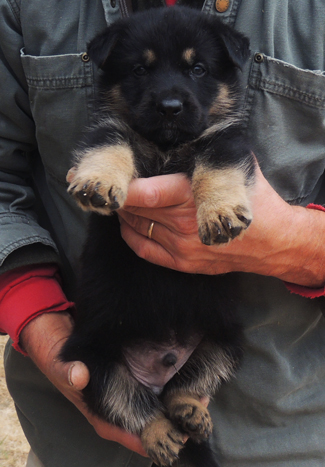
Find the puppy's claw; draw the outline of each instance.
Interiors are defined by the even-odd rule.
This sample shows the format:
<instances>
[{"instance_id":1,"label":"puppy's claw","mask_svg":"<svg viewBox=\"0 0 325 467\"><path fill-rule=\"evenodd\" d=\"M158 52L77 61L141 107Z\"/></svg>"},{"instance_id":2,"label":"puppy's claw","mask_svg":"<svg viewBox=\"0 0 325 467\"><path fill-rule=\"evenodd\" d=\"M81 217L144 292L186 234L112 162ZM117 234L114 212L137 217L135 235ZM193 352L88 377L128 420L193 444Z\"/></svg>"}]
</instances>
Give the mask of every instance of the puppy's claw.
<instances>
[{"instance_id":1,"label":"puppy's claw","mask_svg":"<svg viewBox=\"0 0 325 467\"><path fill-rule=\"evenodd\" d=\"M251 219L247 219L246 217L242 215L236 214L238 219L245 224L246 228L248 228L252 221Z\"/></svg>"},{"instance_id":2,"label":"puppy's claw","mask_svg":"<svg viewBox=\"0 0 325 467\"><path fill-rule=\"evenodd\" d=\"M110 200L110 208L113 210L115 210L119 208L120 207L120 203L119 203L117 194L118 194L122 195L122 191L117 188L113 186L109 189L108 196Z\"/></svg>"},{"instance_id":3,"label":"puppy's claw","mask_svg":"<svg viewBox=\"0 0 325 467\"><path fill-rule=\"evenodd\" d=\"M230 220L226 217L219 216L220 220L220 221L227 235L230 239L232 239L239 235L243 229L243 227L241 226L233 226Z\"/></svg>"}]
</instances>

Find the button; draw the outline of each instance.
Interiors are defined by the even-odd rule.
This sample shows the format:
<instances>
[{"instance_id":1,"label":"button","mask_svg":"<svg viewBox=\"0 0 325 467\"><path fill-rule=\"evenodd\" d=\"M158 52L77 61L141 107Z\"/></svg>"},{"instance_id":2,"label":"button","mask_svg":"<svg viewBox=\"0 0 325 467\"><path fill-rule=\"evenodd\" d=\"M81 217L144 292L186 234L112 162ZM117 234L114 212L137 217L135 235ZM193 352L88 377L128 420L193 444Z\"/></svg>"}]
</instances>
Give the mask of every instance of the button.
<instances>
[{"instance_id":1,"label":"button","mask_svg":"<svg viewBox=\"0 0 325 467\"><path fill-rule=\"evenodd\" d=\"M229 7L230 3L230 0L216 0L215 6L217 11L220 13L223 13L227 11Z\"/></svg>"},{"instance_id":2,"label":"button","mask_svg":"<svg viewBox=\"0 0 325 467\"><path fill-rule=\"evenodd\" d=\"M89 62L90 58L88 54L87 53L83 53L81 57L83 62Z\"/></svg>"},{"instance_id":3,"label":"button","mask_svg":"<svg viewBox=\"0 0 325 467\"><path fill-rule=\"evenodd\" d=\"M264 60L264 55L261 53L257 53L254 55L254 59L256 63L262 63Z\"/></svg>"},{"instance_id":4,"label":"button","mask_svg":"<svg viewBox=\"0 0 325 467\"><path fill-rule=\"evenodd\" d=\"M111 0L110 4L111 2L111 7L114 8L116 7L116 0Z\"/></svg>"}]
</instances>

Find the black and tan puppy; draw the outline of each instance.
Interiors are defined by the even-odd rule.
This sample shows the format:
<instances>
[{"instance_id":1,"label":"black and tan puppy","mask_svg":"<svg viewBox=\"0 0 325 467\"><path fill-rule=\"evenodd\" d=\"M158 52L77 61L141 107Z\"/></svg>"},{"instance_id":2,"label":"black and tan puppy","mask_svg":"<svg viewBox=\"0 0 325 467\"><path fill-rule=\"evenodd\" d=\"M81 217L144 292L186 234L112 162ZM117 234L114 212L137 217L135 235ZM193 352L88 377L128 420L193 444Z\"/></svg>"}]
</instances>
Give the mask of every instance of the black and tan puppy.
<instances>
[{"instance_id":1,"label":"black and tan puppy","mask_svg":"<svg viewBox=\"0 0 325 467\"><path fill-rule=\"evenodd\" d=\"M62 353L64 361L81 360L89 367L91 380L84 392L84 397L91 410L109 422L141 436L144 447L155 463L162 466L172 465L183 446L184 432L190 436L189 448L197 445L199 450L191 453L192 460L202 467L218 466L206 441L213 430L209 413L199 401L202 396L213 397L220 384L232 376L241 357L241 330L236 320L232 298L234 286L229 276L217 277L187 274L158 267L137 257L121 239L117 215L107 216L124 205L130 181L135 178L180 172L185 172L191 182L197 210L198 231L202 242L210 246L225 243L242 234L252 220L249 197L254 175L254 160L241 132L238 79L237 75L249 56L247 39L215 18L193 10L175 7L151 10L116 22L90 43L88 54L100 70L97 122L88 132L77 150L74 165L68 174L69 190L82 208L94 212L91 218L88 238L82 258L82 268L75 328Z\"/></svg>"}]
</instances>

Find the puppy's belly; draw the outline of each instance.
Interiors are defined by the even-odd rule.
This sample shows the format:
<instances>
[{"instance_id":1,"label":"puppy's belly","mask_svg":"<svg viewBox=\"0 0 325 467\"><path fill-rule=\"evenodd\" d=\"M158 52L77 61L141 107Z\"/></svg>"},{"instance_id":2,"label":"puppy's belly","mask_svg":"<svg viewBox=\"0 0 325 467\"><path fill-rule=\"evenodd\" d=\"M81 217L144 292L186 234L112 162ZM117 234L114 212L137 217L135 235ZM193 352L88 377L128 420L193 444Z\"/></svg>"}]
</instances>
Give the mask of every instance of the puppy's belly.
<instances>
[{"instance_id":1,"label":"puppy's belly","mask_svg":"<svg viewBox=\"0 0 325 467\"><path fill-rule=\"evenodd\" d=\"M201 336L196 335L191 337L191 341L185 346L180 345L174 339L170 342L162 344L157 344L150 342L142 342L123 349L124 356L129 369L134 378L158 395L162 392L164 385L179 371L189 358L201 340Z\"/></svg>"}]
</instances>

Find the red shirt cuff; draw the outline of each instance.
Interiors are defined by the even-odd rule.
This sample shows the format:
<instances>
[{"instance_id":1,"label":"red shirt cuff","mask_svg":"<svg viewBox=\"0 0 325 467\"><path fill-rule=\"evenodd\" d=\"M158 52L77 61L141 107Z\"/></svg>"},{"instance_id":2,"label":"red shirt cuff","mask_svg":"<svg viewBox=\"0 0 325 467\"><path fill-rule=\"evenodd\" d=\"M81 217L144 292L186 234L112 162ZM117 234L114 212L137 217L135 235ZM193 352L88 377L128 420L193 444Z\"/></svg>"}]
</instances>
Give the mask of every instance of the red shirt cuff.
<instances>
[{"instance_id":1,"label":"red shirt cuff","mask_svg":"<svg viewBox=\"0 0 325 467\"><path fill-rule=\"evenodd\" d=\"M19 351L25 354L19 345L19 337L22 330L31 320L42 313L51 312L59 312L66 311L74 307L74 303L67 300L60 284L60 279L57 266L53 265L43 265L45 266L27 267L20 268L6 273L0 276L0 331L9 334L13 341L13 346Z\"/></svg>"},{"instance_id":2,"label":"red shirt cuff","mask_svg":"<svg viewBox=\"0 0 325 467\"><path fill-rule=\"evenodd\" d=\"M285 285L290 292L301 295L302 296L308 298L315 298L325 296L325 287L317 288L311 288L291 283L285 282ZM307 208L312 209L319 210L325 212L325 207L320 205L317 205L312 203L307 206Z\"/></svg>"}]
</instances>

